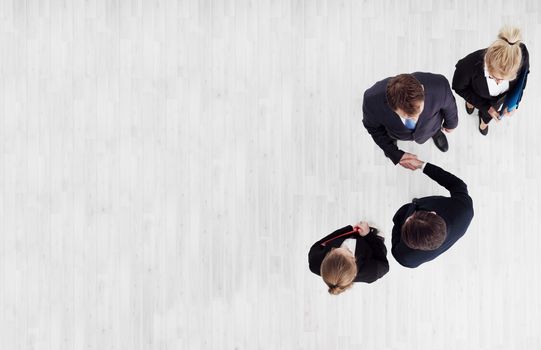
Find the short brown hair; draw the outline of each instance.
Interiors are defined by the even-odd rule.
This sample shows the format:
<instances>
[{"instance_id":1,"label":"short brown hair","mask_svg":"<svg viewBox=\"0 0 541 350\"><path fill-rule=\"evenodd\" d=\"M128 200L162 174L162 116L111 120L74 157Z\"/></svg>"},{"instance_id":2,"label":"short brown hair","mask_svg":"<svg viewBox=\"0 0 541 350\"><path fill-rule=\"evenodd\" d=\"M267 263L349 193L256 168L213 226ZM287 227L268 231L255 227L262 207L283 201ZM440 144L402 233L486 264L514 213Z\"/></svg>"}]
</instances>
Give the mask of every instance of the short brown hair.
<instances>
[{"instance_id":1,"label":"short brown hair","mask_svg":"<svg viewBox=\"0 0 541 350\"><path fill-rule=\"evenodd\" d=\"M346 256L333 249L325 257L322 262L320 272L323 279L329 288L328 291L331 294L336 295L341 293L352 286L354 280L357 274L357 267L354 256Z\"/></svg>"},{"instance_id":2,"label":"short brown hair","mask_svg":"<svg viewBox=\"0 0 541 350\"><path fill-rule=\"evenodd\" d=\"M401 232L402 241L410 248L421 250L433 250L439 248L445 240L447 235L447 229L446 224L442 217L434 213L426 211L417 211L402 225Z\"/></svg>"},{"instance_id":3,"label":"short brown hair","mask_svg":"<svg viewBox=\"0 0 541 350\"><path fill-rule=\"evenodd\" d=\"M394 112L399 108L409 115L417 113L420 102L424 101L424 91L420 82L411 74L400 74L390 79L387 84L386 91L386 98L389 105Z\"/></svg>"}]
</instances>

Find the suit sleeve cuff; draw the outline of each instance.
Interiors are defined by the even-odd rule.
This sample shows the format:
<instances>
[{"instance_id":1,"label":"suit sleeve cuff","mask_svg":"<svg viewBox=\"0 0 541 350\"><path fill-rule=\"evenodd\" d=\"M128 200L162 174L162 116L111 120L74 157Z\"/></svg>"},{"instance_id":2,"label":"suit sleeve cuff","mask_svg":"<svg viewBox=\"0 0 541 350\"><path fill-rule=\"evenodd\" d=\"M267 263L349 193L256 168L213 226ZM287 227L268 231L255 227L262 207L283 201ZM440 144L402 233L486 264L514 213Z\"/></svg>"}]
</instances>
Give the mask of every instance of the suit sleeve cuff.
<instances>
[{"instance_id":1,"label":"suit sleeve cuff","mask_svg":"<svg viewBox=\"0 0 541 350\"><path fill-rule=\"evenodd\" d=\"M389 157L394 164L395 165L397 165L400 161L405 152L401 150L397 150L391 157Z\"/></svg>"},{"instance_id":2,"label":"suit sleeve cuff","mask_svg":"<svg viewBox=\"0 0 541 350\"><path fill-rule=\"evenodd\" d=\"M426 174L427 172L426 167L427 169L427 165L429 165L429 163L427 162L425 162L422 167L422 172ZM429 169L430 167L430 166L428 167Z\"/></svg>"}]
</instances>

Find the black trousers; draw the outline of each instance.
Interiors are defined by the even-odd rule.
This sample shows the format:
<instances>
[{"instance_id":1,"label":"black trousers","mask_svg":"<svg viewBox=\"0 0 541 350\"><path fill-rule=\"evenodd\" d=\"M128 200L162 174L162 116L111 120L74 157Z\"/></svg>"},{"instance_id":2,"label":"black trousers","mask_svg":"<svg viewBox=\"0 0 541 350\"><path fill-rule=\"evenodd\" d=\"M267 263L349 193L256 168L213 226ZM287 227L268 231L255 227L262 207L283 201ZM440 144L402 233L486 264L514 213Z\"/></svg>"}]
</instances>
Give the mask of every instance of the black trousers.
<instances>
[{"instance_id":1,"label":"black trousers","mask_svg":"<svg viewBox=\"0 0 541 350\"><path fill-rule=\"evenodd\" d=\"M506 95L505 94L501 96L494 102L496 103L491 103L492 106L497 112L503 104ZM487 124L493 119L488 112L489 111L483 111L479 110L479 114L484 123Z\"/></svg>"}]
</instances>

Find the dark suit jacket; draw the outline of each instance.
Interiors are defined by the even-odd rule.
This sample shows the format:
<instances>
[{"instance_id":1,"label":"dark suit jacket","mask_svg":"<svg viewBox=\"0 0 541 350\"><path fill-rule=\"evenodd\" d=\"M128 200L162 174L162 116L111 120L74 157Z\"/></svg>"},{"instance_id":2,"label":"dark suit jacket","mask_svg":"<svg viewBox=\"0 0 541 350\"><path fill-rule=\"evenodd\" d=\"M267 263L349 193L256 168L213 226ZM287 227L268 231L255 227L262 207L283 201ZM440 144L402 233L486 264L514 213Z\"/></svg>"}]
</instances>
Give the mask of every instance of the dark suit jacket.
<instances>
[{"instance_id":1,"label":"dark suit jacket","mask_svg":"<svg viewBox=\"0 0 541 350\"><path fill-rule=\"evenodd\" d=\"M467 191L467 186L462 180L455 176L434 165L427 163L424 169L424 173L439 184L451 192L451 197L437 196L431 196L413 200L413 202L402 206L395 215L393 219L394 225L392 233L392 253L396 260L402 265L406 267L414 268L428 261L432 260L449 249L456 241L464 235L474 215L473 202ZM434 211L445 220L447 228L447 236L443 244L437 249L430 251L424 251L409 248L401 239L401 228L406 219L417 210Z\"/></svg>"},{"instance_id":2,"label":"dark suit jacket","mask_svg":"<svg viewBox=\"0 0 541 350\"><path fill-rule=\"evenodd\" d=\"M467 101L478 109L486 112L492 106L496 107L497 103L506 93L496 96L491 96L489 92L487 82L484 73L484 58L486 49L481 49L470 54L458 61L453 78L452 85L453 90ZM509 82L509 91L513 91L519 80L520 72L524 68L529 74L529 54L525 44L520 44L522 51L522 59L521 68L515 80ZM523 90L527 84L525 82Z\"/></svg>"},{"instance_id":3,"label":"dark suit jacket","mask_svg":"<svg viewBox=\"0 0 541 350\"><path fill-rule=\"evenodd\" d=\"M418 143L422 144L437 133L441 128L443 122L443 127L450 129L456 128L458 124L458 117L456 103L447 79L441 75L429 73L416 72L412 74L421 82L424 87L425 98L424 103L424 109L417 122L416 129L413 131L406 128L399 116L388 106L386 98L386 88L389 77L376 83L364 93L363 106L363 124L376 143L395 164L399 162L404 152L398 149L395 140L413 140Z\"/></svg>"},{"instance_id":4,"label":"dark suit jacket","mask_svg":"<svg viewBox=\"0 0 541 350\"><path fill-rule=\"evenodd\" d=\"M347 226L332 233L318 241L311 247L308 258L310 270L315 274L320 275L320 269L322 261L326 255L333 247L338 249L345 239L352 238L356 239L356 244L355 253L358 272L354 282L361 282L372 283L384 275L389 271L389 265L386 257L387 251L382 239L376 235L376 230L371 228L371 232L364 237L356 233L337 238L327 243L326 246L320 245L324 242L332 238L353 230L353 226Z\"/></svg>"}]
</instances>

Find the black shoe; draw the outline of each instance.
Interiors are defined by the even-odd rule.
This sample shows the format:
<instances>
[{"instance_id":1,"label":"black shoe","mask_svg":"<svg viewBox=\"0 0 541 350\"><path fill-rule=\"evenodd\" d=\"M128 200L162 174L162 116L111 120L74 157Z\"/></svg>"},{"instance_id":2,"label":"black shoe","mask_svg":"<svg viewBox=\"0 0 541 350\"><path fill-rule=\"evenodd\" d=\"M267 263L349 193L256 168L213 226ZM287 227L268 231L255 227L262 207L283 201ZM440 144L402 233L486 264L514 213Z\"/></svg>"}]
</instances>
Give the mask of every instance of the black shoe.
<instances>
[{"instance_id":1,"label":"black shoe","mask_svg":"<svg viewBox=\"0 0 541 350\"><path fill-rule=\"evenodd\" d=\"M472 109L468 108L468 104L469 103L465 102L465 106L467 114L471 115L474 112L475 108L475 107L470 108Z\"/></svg>"},{"instance_id":2,"label":"black shoe","mask_svg":"<svg viewBox=\"0 0 541 350\"><path fill-rule=\"evenodd\" d=\"M436 146L440 151L445 152L448 150L448 143L446 137L441 130L432 137L432 138L434 141Z\"/></svg>"},{"instance_id":3,"label":"black shoe","mask_svg":"<svg viewBox=\"0 0 541 350\"><path fill-rule=\"evenodd\" d=\"M485 136L488 134L488 124L485 129L481 129L481 123L482 119L480 115L479 116L479 130L482 135Z\"/></svg>"}]
</instances>

